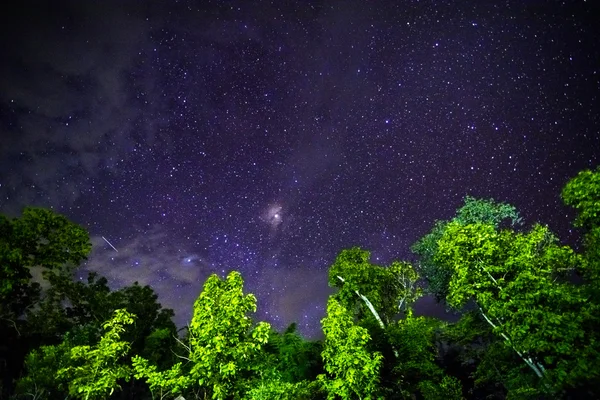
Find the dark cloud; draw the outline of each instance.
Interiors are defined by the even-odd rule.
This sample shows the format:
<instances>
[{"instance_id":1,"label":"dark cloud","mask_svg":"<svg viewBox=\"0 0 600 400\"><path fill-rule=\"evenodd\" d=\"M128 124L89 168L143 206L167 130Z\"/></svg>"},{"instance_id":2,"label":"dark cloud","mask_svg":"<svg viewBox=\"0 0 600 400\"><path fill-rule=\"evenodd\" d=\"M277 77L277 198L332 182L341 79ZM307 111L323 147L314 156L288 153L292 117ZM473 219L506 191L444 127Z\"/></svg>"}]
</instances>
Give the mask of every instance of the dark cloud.
<instances>
[{"instance_id":1,"label":"dark cloud","mask_svg":"<svg viewBox=\"0 0 600 400\"><path fill-rule=\"evenodd\" d=\"M9 124L3 125L1 135L3 139L2 174L3 185L0 189L11 204L39 204L68 205L91 188L93 180L103 171L115 169L120 160L126 158L136 144L131 132L146 128L153 136L152 127L135 126L144 113L157 111L151 107L144 109L131 107L132 97L129 75L140 60L152 51L151 32L155 28L145 19L143 13L136 9L127 10L122 6L112 7L98 3L42 3L35 6L26 2L4 14L2 38L3 60L0 64L0 107L5 113L14 115Z\"/></svg>"}]
</instances>

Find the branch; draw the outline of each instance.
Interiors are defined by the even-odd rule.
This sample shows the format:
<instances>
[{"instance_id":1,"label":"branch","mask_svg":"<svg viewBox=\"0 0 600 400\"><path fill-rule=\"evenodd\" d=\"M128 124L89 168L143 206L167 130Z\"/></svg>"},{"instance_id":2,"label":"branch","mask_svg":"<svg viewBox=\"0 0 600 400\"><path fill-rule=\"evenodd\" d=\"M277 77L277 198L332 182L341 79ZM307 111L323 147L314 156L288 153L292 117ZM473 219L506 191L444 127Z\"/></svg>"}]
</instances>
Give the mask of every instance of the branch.
<instances>
[{"instance_id":1,"label":"branch","mask_svg":"<svg viewBox=\"0 0 600 400\"><path fill-rule=\"evenodd\" d=\"M21 334L18 328L15 321L9 318L2 317L2 319L7 321L11 322L19 337Z\"/></svg>"},{"instance_id":2,"label":"branch","mask_svg":"<svg viewBox=\"0 0 600 400\"><path fill-rule=\"evenodd\" d=\"M372 304L367 297L358 292L358 290L354 289L355 293L363 300L371 312L378 322L380 326L384 331L385 329L385 325L377 312ZM345 281L341 276L337 275L338 279L345 283ZM398 353L396 349L394 347L394 353L396 357L398 357Z\"/></svg>"},{"instance_id":3,"label":"branch","mask_svg":"<svg viewBox=\"0 0 600 400\"><path fill-rule=\"evenodd\" d=\"M478 264L482 269L487 274L500 290L502 290L502 289L499 285L497 281L485 268L482 261L480 260L478 260Z\"/></svg>"},{"instance_id":4,"label":"branch","mask_svg":"<svg viewBox=\"0 0 600 400\"><path fill-rule=\"evenodd\" d=\"M171 349L171 352L179 358L186 360L190 362L192 362L192 360L184 356L179 355L176 353Z\"/></svg>"},{"instance_id":5,"label":"branch","mask_svg":"<svg viewBox=\"0 0 600 400\"><path fill-rule=\"evenodd\" d=\"M532 361L531 357L526 358L514 345L507 335L500 331L500 334L505 340L509 345L519 356L535 373L539 378L543 378L545 375L545 369L540 363ZM483 311L481 307L479 307L481 314L484 318L493 328L498 328L487 316ZM546 384L545 386L549 388Z\"/></svg>"},{"instance_id":6,"label":"branch","mask_svg":"<svg viewBox=\"0 0 600 400\"><path fill-rule=\"evenodd\" d=\"M182 342L179 338L174 335L175 340L180 344L187 350L188 350L189 353L193 353L192 352L191 348Z\"/></svg>"}]
</instances>

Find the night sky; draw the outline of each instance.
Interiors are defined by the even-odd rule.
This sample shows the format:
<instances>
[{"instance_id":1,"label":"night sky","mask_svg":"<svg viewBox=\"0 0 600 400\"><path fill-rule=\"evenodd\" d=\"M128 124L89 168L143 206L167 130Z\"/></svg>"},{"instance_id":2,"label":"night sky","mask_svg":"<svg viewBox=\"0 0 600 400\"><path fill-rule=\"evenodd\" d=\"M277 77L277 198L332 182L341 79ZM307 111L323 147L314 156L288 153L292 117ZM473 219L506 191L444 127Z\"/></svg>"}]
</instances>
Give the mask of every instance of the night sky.
<instances>
[{"instance_id":1,"label":"night sky","mask_svg":"<svg viewBox=\"0 0 600 400\"><path fill-rule=\"evenodd\" d=\"M408 247L431 229L435 219L450 219L466 194L515 204L527 223L546 222L565 243L576 243L577 232L569 230L573 213L560 203L560 189L581 169L596 168L600 158L600 6L596 0L548 1L518 0L496 1L352 1L108 1L73 1L3 1L0 7L0 212L15 217L26 204L53 208L89 230L94 250L76 277L93 270L107 277L113 288L137 282L153 286L164 306L174 308L179 326L190 320L192 305L209 274L241 270L248 291L258 296L258 318L281 328L296 320L303 334L317 336L329 293L326 272L340 250L356 245L371 250L374 263L414 259ZM441 314L427 297L417 304L418 313Z\"/></svg>"}]
</instances>

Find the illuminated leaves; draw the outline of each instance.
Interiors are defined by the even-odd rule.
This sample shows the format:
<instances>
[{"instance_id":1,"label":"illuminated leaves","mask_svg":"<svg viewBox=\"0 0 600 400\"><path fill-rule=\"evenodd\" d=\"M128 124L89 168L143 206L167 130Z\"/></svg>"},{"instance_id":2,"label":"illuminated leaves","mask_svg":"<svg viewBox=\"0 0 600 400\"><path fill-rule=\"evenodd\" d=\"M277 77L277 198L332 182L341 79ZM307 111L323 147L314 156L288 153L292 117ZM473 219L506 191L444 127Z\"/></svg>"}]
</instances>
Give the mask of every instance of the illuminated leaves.
<instances>
[{"instance_id":1,"label":"illuminated leaves","mask_svg":"<svg viewBox=\"0 0 600 400\"><path fill-rule=\"evenodd\" d=\"M94 346L76 346L70 349L70 365L57 371L57 377L68 382L69 392L72 396L83 399L102 399L108 397L118 386L119 379L128 379L131 374L131 368L119 362L126 354L130 347L130 343L120 340L122 335L125 331L125 325L133 324L135 316L122 309L114 311L114 317L103 324L104 333L98 344Z\"/></svg>"},{"instance_id":2,"label":"illuminated leaves","mask_svg":"<svg viewBox=\"0 0 600 400\"><path fill-rule=\"evenodd\" d=\"M239 272L233 271L223 280L213 274L206 281L202 292L194 303L194 313L189 326L189 340L187 346L188 354L182 357L189 361L189 371L183 371L180 363L169 370L160 372L141 357L137 357L133 360L137 378L145 378L152 391L175 394L190 386L197 385L206 389L211 393L213 399L223 399L240 393L241 376L251 370L252 364L264 345L268 340L270 325L262 322L253 327L253 322L247 314L256 310L256 299L253 294L243 294L243 280Z\"/></svg>"},{"instance_id":3,"label":"illuminated leaves","mask_svg":"<svg viewBox=\"0 0 600 400\"><path fill-rule=\"evenodd\" d=\"M357 247L342 250L329 270L329 284L340 289L336 296L338 300L345 308L352 310L358 305L362 307L363 301L359 295L367 298L386 324L390 322L399 312L404 311L414 303L421 293L416 284L418 277L417 273L409 263L396 261L387 267L370 264L370 252ZM362 311L358 317L371 314L367 311Z\"/></svg>"},{"instance_id":4,"label":"illuminated leaves","mask_svg":"<svg viewBox=\"0 0 600 400\"><path fill-rule=\"evenodd\" d=\"M517 352L539 377L552 377L560 382L560 374L567 366L575 361L573 357L584 335L583 327L585 320L580 311L586 307L586 298L580 288L565 281L564 276L580 262L580 258L569 248L558 244L556 239L545 226L536 225L528 233L518 233L508 230L497 231L492 225L479 223L466 225L451 221L445 228L444 233L438 242L438 249L434 260L440 267L451 271L447 301L452 307L461 308L470 300L474 300L486 320L493 328L493 332L503 338L505 344ZM554 362L544 365L545 361L562 359L562 364Z\"/></svg>"},{"instance_id":5,"label":"illuminated leaves","mask_svg":"<svg viewBox=\"0 0 600 400\"><path fill-rule=\"evenodd\" d=\"M600 166L594 171L586 170L581 172L574 178L569 181L562 191L562 197L565 204L572 206L577 210L578 214L575 222L575 226L584 227L588 228L594 226L600 226Z\"/></svg>"},{"instance_id":6,"label":"illuminated leaves","mask_svg":"<svg viewBox=\"0 0 600 400\"><path fill-rule=\"evenodd\" d=\"M333 399L340 397L344 399L373 399L377 398L379 374L383 358L380 353L368 351L367 346L371 338L367 330L354 324L350 313L334 298L330 298L328 303L327 316L321 321L325 336L325 342L322 354L327 375L320 375L319 380L329 393L328 398Z\"/></svg>"}]
</instances>

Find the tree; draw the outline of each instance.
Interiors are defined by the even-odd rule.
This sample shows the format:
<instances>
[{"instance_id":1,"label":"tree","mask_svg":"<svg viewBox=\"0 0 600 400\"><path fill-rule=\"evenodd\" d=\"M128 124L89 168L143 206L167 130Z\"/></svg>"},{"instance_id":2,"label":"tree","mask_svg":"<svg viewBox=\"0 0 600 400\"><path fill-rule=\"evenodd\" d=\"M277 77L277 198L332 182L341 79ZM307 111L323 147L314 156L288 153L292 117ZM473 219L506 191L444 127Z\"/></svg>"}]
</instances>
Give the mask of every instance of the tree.
<instances>
[{"instance_id":1,"label":"tree","mask_svg":"<svg viewBox=\"0 0 600 400\"><path fill-rule=\"evenodd\" d=\"M185 374L181 362L175 364L171 368L159 371L156 365L152 364L147 360L137 355L132 358L132 364L134 371L134 377L137 379L144 379L150 389L153 399L157 398L161 400L170 395L175 395L182 392L187 388L193 385L194 380Z\"/></svg>"},{"instance_id":2,"label":"tree","mask_svg":"<svg viewBox=\"0 0 600 400\"><path fill-rule=\"evenodd\" d=\"M125 325L133 324L135 316L122 309L114 311L114 317L103 324L104 334L96 346L78 346L71 348L70 353L71 365L57 371L57 378L67 380L70 395L83 399L103 399L113 393L114 389L119 387L118 380L130 378L131 368L119 362L128 352L131 343L121 340L121 336L125 330Z\"/></svg>"},{"instance_id":3,"label":"tree","mask_svg":"<svg viewBox=\"0 0 600 400\"><path fill-rule=\"evenodd\" d=\"M67 340L58 345L44 345L30 352L25 359L25 367L26 373L18 382L16 388L16 394L30 397L33 400L65 397L66 388L63 382L56 377L56 372L67 365L69 361L70 346Z\"/></svg>"},{"instance_id":4,"label":"tree","mask_svg":"<svg viewBox=\"0 0 600 400\"><path fill-rule=\"evenodd\" d=\"M439 333L437 338L441 351L441 366L449 373L459 378L463 384L465 392L476 398L497 399L505 399L508 386L505 371L512 368L516 365L524 365L513 350L504 346L502 338L494 334L489 324L483 319L478 310L464 312L458 321L446 325ZM502 348L502 355L494 349ZM532 377L527 370L525 376Z\"/></svg>"},{"instance_id":5,"label":"tree","mask_svg":"<svg viewBox=\"0 0 600 400\"><path fill-rule=\"evenodd\" d=\"M575 177L570 180L562 190L562 196L564 203L574 208L577 212L577 216L573 225L584 229L584 254L586 262L579 270L584 277L594 286L593 295L597 302L600 301L600 296L597 295L600 287L600 167L597 167L595 171L586 170L581 172Z\"/></svg>"},{"instance_id":6,"label":"tree","mask_svg":"<svg viewBox=\"0 0 600 400\"><path fill-rule=\"evenodd\" d=\"M419 276L410 263L394 261L387 268L369 263L370 253L357 247L341 251L329 271L329 284L340 289L333 297L339 302L341 307L356 316L357 323L369 333L370 339L365 349L371 352L376 352L382 356L381 366L378 370L381 387L379 393L386 398L409 398L418 391L431 396L435 393L444 393L444 396L460 398L461 387L459 383L452 378L444 376L443 371L434 363L437 355L433 334L435 325L432 321L420 317L414 318L412 312L412 304L421 296L421 290L416 286ZM408 342L412 343L410 350L406 347ZM445 381L443 388L437 383ZM404 318L397 319L402 313Z\"/></svg>"},{"instance_id":7,"label":"tree","mask_svg":"<svg viewBox=\"0 0 600 400\"><path fill-rule=\"evenodd\" d=\"M25 208L21 217L11 220L0 214L0 259L2 263L0 270L0 303L4 312L5 305L13 294L21 287L29 285L31 278L30 267L41 267L49 270L60 267L67 263L77 265L85 259L91 248L88 234L84 229L68 220L64 216L56 214L49 210L38 208Z\"/></svg>"},{"instance_id":8,"label":"tree","mask_svg":"<svg viewBox=\"0 0 600 400\"><path fill-rule=\"evenodd\" d=\"M496 335L502 337L504 344L515 352L543 383L543 390L555 391L573 383L573 379L591 379L598 374L589 370L596 357L591 353L580 352L581 345L591 339L583 328L591 311L587 307L587 299L582 290L563 279L581 260L569 247L557 245L557 240L546 227L537 224L529 233L518 233L508 230L497 231L493 225L482 223L463 225L458 222L451 222L445 228L444 233L438 242L438 248L434 261L439 268L451 271L447 300L448 304L460 310L468 301L474 301L482 316Z\"/></svg>"},{"instance_id":9,"label":"tree","mask_svg":"<svg viewBox=\"0 0 600 400\"><path fill-rule=\"evenodd\" d=\"M276 358L276 369L281 372L282 380L293 383L297 382L314 380L318 374L322 369L322 362L320 356L322 349L322 344L318 342L310 342L303 338L297 331L297 325L292 322L282 334L275 331L272 332L267 347L275 346Z\"/></svg>"},{"instance_id":10,"label":"tree","mask_svg":"<svg viewBox=\"0 0 600 400\"><path fill-rule=\"evenodd\" d=\"M211 395L213 399L223 399L233 396L239 396L243 393L244 381L252 372L259 353L268 340L270 327L267 323L261 322L253 327L253 322L247 314L256 311L256 298L251 294L243 294L243 280L239 272L233 271L223 280L214 274L207 279L202 292L194 304L194 312L188 330L187 356L181 356L189 362L189 370L184 370L182 364L177 364L169 370L158 372L141 357L134 357L134 366L137 378L145 378L152 390L158 389L176 394L193 385L197 385Z\"/></svg>"},{"instance_id":11,"label":"tree","mask_svg":"<svg viewBox=\"0 0 600 400\"><path fill-rule=\"evenodd\" d=\"M393 262L388 268L369 263L370 253L358 247L354 247L350 249L342 250L329 270L329 285L340 289L336 295L336 297L342 306L349 310L357 310L359 319L371 315L383 330L397 314L408 309L413 302L420 296L420 291L416 286L418 275L411 265L405 262ZM369 312L364 311L363 304L368 308Z\"/></svg>"},{"instance_id":12,"label":"tree","mask_svg":"<svg viewBox=\"0 0 600 400\"><path fill-rule=\"evenodd\" d=\"M323 371L321 356L322 346L321 342L310 342L304 339L296 330L296 324L292 322L282 334L271 329L268 342L264 347L256 364L257 379L248 382L247 399L278 399L282 400L289 399L312 399L321 398L322 389L315 378Z\"/></svg>"},{"instance_id":13,"label":"tree","mask_svg":"<svg viewBox=\"0 0 600 400\"><path fill-rule=\"evenodd\" d=\"M411 399L418 391L426 399L443 399L448 400L455 399L462 400L462 388L460 382L453 377L447 376L437 363L437 349L435 343L435 336L437 332L445 328L445 324L438 320L421 316L416 317L410 309L404 318L399 320L388 328L388 334L391 343L398 352L397 360L394 364L393 379L396 383L389 388L390 392L385 398L394 398Z\"/></svg>"},{"instance_id":14,"label":"tree","mask_svg":"<svg viewBox=\"0 0 600 400\"><path fill-rule=\"evenodd\" d=\"M587 170L582 171L575 177L570 180L563 189L561 193L564 203L576 209L578 213L575 222L575 226L587 228L591 228L600 226L600 165L595 171Z\"/></svg>"},{"instance_id":15,"label":"tree","mask_svg":"<svg viewBox=\"0 0 600 400\"><path fill-rule=\"evenodd\" d=\"M367 347L370 340L370 335L366 329L355 325L351 314L333 297L329 298L327 310L327 315L322 321L325 338L324 348L322 354L327 374L321 375L318 378L329 394L327 399L334 399L339 396L343 399L369 399L382 398L378 396L379 370L381 366L383 357L380 353L369 351Z\"/></svg>"},{"instance_id":16,"label":"tree","mask_svg":"<svg viewBox=\"0 0 600 400\"><path fill-rule=\"evenodd\" d=\"M585 281L582 287L588 298L588 306L585 311L587 322L585 329L591 338L592 345L588 345L588 354L595 352L597 366L600 362L600 334L598 328L600 324L600 166L593 171L589 170L582 171L568 182L561 193L564 203L575 208L577 213L574 225L583 229L583 259L579 266L578 271ZM573 394L577 396L589 396L593 391L596 396L600 396L600 384L596 383L595 385L586 384L585 392Z\"/></svg>"},{"instance_id":17,"label":"tree","mask_svg":"<svg viewBox=\"0 0 600 400\"><path fill-rule=\"evenodd\" d=\"M23 317L26 310L30 309L38 302L40 295L40 285L32 281L32 269L37 268L43 271L57 270L63 268L71 269L85 259L91 248L88 234L84 229L52 211L39 208L25 208L20 218L8 218L0 214L0 335L3 339L0 348L0 375L2 379L2 394L8 396L13 387L13 382L18 376L22 368L24 357L31 348L30 338L28 337L27 324Z\"/></svg>"},{"instance_id":18,"label":"tree","mask_svg":"<svg viewBox=\"0 0 600 400\"><path fill-rule=\"evenodd\" d=\"M521 223L521 218L515 207L508 204L496 202L492 199L486 200L466 196L462 207L457 210L456 215L451 221L436 221L431 231L411 246L411 251L419 256L419 267L421 275L425 278L428 284L427 293L434 295L438 301L445 301L448 294L448 286L450 279L450 271L439 267L434 259L438 251L438 242L443 235L449 222L454 222L461 225L480 223L490 225L497 229L506 221L510 221L510 226L515 227Z\"/></svg>"}]
</instances>

